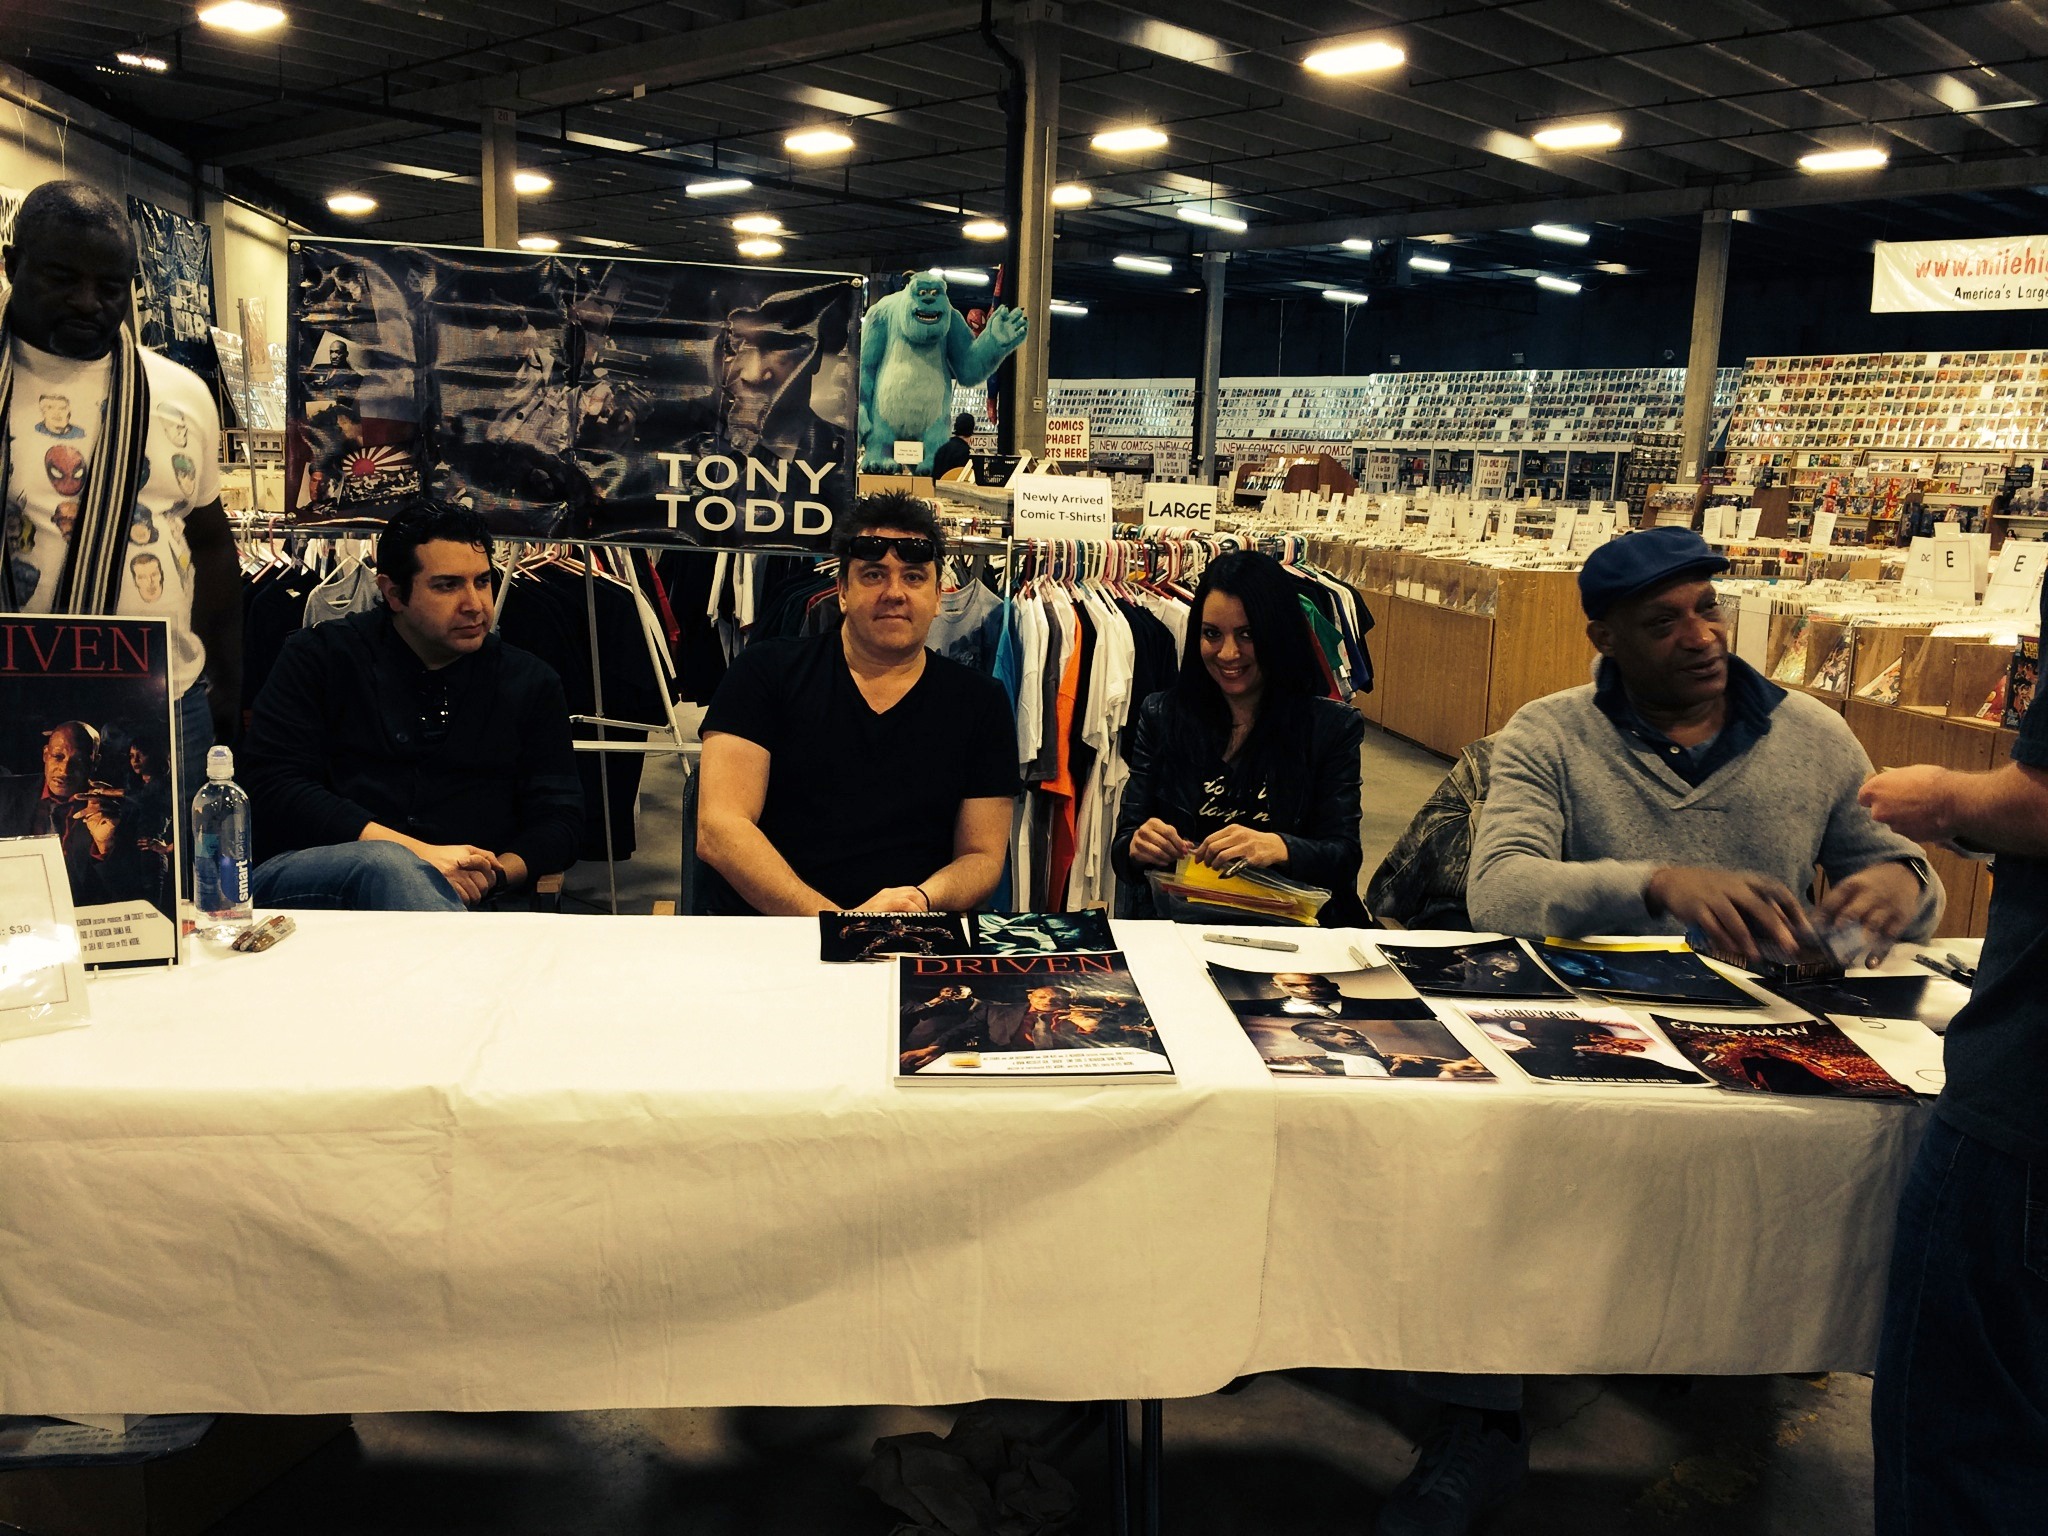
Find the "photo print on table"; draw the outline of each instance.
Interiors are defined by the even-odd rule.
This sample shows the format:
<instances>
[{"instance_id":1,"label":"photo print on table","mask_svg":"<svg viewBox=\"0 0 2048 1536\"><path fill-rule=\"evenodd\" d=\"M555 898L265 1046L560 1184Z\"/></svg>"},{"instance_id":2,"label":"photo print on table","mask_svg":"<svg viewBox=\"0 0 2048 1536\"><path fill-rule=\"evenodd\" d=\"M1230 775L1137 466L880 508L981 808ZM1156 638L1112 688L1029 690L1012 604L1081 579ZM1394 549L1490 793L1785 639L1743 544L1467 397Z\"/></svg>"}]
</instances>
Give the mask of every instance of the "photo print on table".
<instances>
[{"instance_id":1,"label":"photo print on table","mask_svg":"<svg viewBox=\"0 0 2048 1536\"><path fill-rule=\"evenodd\" d=\"M829 963L874 961L907 954L934 955L962 953L972 948L970 917L962 913L833 912L820 914L821 960Z\"/></svg>"},{"instance_id":2,"label":"photo print on table","mask_svg":"<svg viewBox=\"0 0 2048 1536\"><path fill-rule=\"evenodd\" d=\"M1238 1022L1271 1071L1281 1076L1493 1082L1496 1076L1435 1016L1399 1017L1361 1015L1334 1018L1239 1011Z\"/></svg>"},{"instance_id":3,"label":"photo print on table","mask_svg":"<svg viewBox=\"0 0 2048 1536\"><path fill-rule=\"evenodd\" d=\"M1706 1086L1712 1083L1666 1041L1619 1009L1530 1005L1461 1005L1461 1011L1531 1079L1549 1083L1678 1086Z\"/></svg>"},{"instance_id":4,"label":"photo print on table","mask_svg":"<svg viewBox=\"0 0 2048 1536\"><path fill-rule=\"evenodd\" d=\"M899 1035L897 1069L899 1080L1042 1077L1066 1080L1172 1076L1173 1068L1157 1035L1156 1026L1120 951L1076 954L905 956L897 960Z\"/></svg>"},{"instance_id":5,"label":"photo print on table","mask_svg":"<svg viewBox=\"0 0 2048 1536\"><path fill-rule=\"evenodd\" d=\"M1434 1014L1409 982L1392 966L1324 973L1299 970L1259 971L1211 962L1208 968L1212 983L1237 1015L1286 1019L1430 1019Z\"/></svg>"},{"instance_id":6,"label":"photo print on table","mask_svg":"<svg viewBox=\"0 0 2048 1536\"><path fill-rule=\"evenodd\" d=\"M1512 997L1568 1000L1571 992L1550 975L1516 939L1505 938L1448 946L1392 943L1375 938L1375 946L1420 992L1453 995Z\"/></svg>"},{"instance_id":7,"label":"photo print on table","mask_svg":"<svg viewBox=\"0 0 2048 1536\"><path fill-rule=\"evenodd\" d=\"M1740 1090L1790 1095L1865 1098L1912 1098L1913 1090L1897 1081L1835 1025L1818 1019L1760 1022L1691 1021L1652 1013L1651 1017L1680 1053L1721 1086Z\"/></svg>"},{"instance_id":8,"label":"photo print on table","mask_svg":"<svg viewBox=\"0 0 2048 1536\"><path fill-rule=\"evenodd\" d=\"M1548 969L1574 991L1620 1000L1689 1003L1700 1006L1754 1009L1766 1004L1715 971L1692 951L1647 944L1585 944L1544 939L1535 947Z\"/></svg>"},{"instance_id":9,"label":"photo print on table","mask_svg":"<svg viewBox=\"0 0 2048 1536\"><path fill-rule=\"evenodd\" d=\"M972 914L974 951L1003 954L1112 951L1116 948L1107 913L1099 908L1065 913Z\"/></svg>"}]
</instances>

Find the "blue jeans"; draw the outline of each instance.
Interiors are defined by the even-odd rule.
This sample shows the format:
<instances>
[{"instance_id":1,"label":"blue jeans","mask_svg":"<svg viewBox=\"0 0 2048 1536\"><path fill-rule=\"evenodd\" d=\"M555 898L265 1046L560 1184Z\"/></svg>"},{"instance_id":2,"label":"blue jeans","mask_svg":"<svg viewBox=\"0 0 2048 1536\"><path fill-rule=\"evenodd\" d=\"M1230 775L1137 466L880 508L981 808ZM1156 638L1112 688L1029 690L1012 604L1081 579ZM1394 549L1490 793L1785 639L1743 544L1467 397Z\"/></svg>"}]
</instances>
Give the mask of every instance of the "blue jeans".
<instances>
[{"instance_id":1,"label":"blue jeans","mask_svg":"<svg viewBox=\"0 0 2048 1536\"><path fill-rule=\"evenodd\" d=\"M251 882L254 905L262 908L385 911L466 911L466 905L441 873L402 845L381 840L294 850L271 858L256 867Z\"/></svg>"},{"instance_id":2,"label":"blue jeans","mask_svg":"<svg viewBox=\"0 0 2048 1536\"><path fill-rule=\"evenodd\" d=\"M1872 1405L1878 1536L2009 1536L2041 1532L2048 1505L2048 1162L2030 1166L1953 1128L1937 1115L1926 1133L1901 1197Z\"/></svg>"},{"instance_id":3,"label":"blue jeans","mask_svg":"<svg viewBox=\"0 0 2048 1536\"><path fill-rule=\"evenodd\" d=\"M215 741L209 703L209 684L202 678L177 698L174 715L174 749L177 756L178 790L182 803L174 807L180 857L180 889L187 894L191 892L193 855L191 804L200 787L206 782L206 754Z\"/></svg>"}]
</instances>

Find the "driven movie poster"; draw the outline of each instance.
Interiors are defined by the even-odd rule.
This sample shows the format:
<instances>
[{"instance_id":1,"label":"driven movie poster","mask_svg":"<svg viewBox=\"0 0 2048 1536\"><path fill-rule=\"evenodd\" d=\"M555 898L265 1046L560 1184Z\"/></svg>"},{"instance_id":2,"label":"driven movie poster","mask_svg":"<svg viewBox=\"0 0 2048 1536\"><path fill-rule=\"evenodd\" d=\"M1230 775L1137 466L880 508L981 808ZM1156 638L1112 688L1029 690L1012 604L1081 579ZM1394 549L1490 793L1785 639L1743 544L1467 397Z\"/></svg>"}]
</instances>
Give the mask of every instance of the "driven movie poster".
<instances>
[{"instance_id":1,"label":"driven movie poster","mask_svg":"<svg viewBox=\"0 0 2048 1536\"><path fill-rule=\"evenodd\" d=\"M856 483L858 356L863 280L852 276L640 260L302 239L291 246L287 494L296 518L311 523L377 519L417 495L476 508L501 535L825 552L836 515L850 506Z\"/></svg>"},{"instance_id":2,"label":"driven movie poster","mask_svg":"<svg viewBox=\"0 0 2048 1536\"><path fill-rule=\"evenodd\" d=\"M81 956L89 968L176 962L177 850L181 833L172 731L168 623L161 619L0 615L0 837L57 836L76 909Z\"/></svg>"},{"instance_id":3,"label":"driven movie poster","mask_svg":"<svg viewBox=\"0 0 2048 1536\"><path fill-rule=\"evenodd\" d=\"M904 956L898 959L898 1081L903 1083L977 1079L1093 1081L1172 1076L1173 1069L1122 952L979 955L960 956Z\"/></svg>"}]
</instances>

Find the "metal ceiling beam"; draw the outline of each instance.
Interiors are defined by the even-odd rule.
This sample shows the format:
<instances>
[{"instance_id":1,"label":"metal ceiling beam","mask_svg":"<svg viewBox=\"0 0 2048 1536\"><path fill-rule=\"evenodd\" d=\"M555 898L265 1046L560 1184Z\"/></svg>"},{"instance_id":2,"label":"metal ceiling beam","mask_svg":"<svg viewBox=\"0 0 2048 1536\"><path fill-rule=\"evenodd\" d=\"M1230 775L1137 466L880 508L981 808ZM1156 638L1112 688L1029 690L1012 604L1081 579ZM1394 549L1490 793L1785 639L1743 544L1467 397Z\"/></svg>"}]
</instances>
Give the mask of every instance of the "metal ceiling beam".
<instances>
[{"instance_id":1,"label":"metal ceiling beam","mask_svg":"<svg viewBox=\"0 0 2048 1536\"><path fill-rule=\"evenodd\" d=\"M489 77L408 93L390 101L393 112L463 117L493 106L529 111L574 104L643 86L650 91L717 80L761 68L801 64L856 50L902 44L979 25L978 3L932 3L928 0L817 0L774 13ZM209 162L233 166L368 144L406 135L410 130L383 120L384 106L366 100L359 111L315 114L256 136L232 135L205 150ZM1008 4L996 8L1006 18Z\"/></svg>"},{"instance_id":2,"label":"metal ceiling beam","mask_svg":"<svg viewBox=\"0 0 2048 1536\"><path fill-rule=\"evenodd\" d=\"M1962 163L1888 168L1879 172L1836 175L1803 175L1684 188L1412 211L1406 213L1256 228L1242 235L1220 234L1204 241L1208 249L1259 250L1333 244L1347 238L1385 239L1518 228L1538 222L1624 221L1700 215L1710 209L1771 209L1911 198L1970 191L1995 191L2048 186L2048 157L2010 156Z\"/></svg>"}]
</instances>

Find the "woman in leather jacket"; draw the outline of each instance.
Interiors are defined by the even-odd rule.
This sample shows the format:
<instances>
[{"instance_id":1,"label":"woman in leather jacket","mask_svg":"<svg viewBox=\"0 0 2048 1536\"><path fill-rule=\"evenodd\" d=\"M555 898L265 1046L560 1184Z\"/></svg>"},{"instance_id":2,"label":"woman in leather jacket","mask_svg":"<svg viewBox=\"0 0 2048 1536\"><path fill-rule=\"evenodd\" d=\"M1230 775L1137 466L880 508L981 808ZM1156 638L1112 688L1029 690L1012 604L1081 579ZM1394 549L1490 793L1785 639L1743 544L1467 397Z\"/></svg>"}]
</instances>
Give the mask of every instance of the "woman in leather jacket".
<instances>
[{"instance_id":1,"label":"woman in leather jacket","mask_svg":"<svg viewBox=\"0 0 2048 1536\"><path fill-rule=\"evenodd\" d=\"M1170 867L1185 854L1218 868L1240 861L1333 892L1319 919L1326 926L1361 926L1367 919L1355 890L1360 867L1360 759L1364 721L1350 706L1330 700L1310 629L1288 577L1270 556L1248 551L1223 554L1208 565L1196 591L1178 680L1142 703L1111 857L1121 883L1123 916L1154 916L1145 870Z\"/></svg>"}]
</instances>

